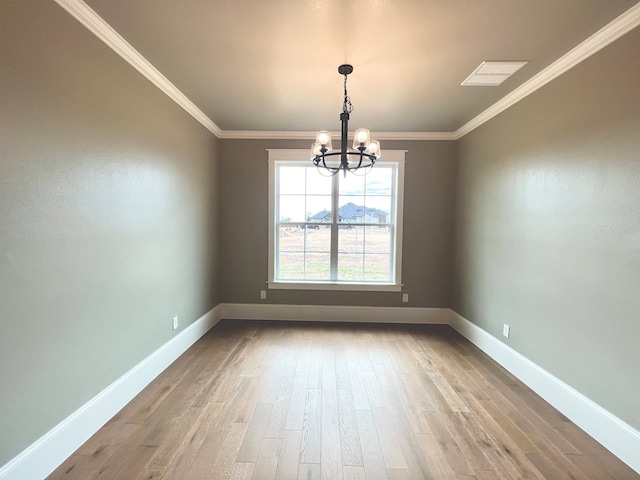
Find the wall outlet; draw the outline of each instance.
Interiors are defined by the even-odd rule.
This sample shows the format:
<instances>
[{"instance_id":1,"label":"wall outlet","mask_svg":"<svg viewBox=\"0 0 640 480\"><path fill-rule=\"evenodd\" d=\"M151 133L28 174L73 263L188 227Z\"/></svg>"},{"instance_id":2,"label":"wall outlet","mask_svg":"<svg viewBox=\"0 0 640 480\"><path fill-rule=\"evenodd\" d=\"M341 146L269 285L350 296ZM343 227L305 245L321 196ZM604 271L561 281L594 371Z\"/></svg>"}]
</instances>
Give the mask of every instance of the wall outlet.
<instances>
[{"instance_id":1,"label":"wall outlet","mask_svg":"<svg viewBox=\"0 0 640 480\"><path fill-rule=\"evenodd\" d=\"M260 299L266 299L266 292L267 291L264 290L260 291Z\"/></svg>"},{"instance_id":2,"label":"wall outlet","mask_svg":"<svg viewBox=\"0 0 640 480\"><path fill-rule=\"evenodd\" d=\"M509 338L510 334L510 326L506 324L503 324L503 332L502 332L504 337Z\"/></svg>"},{"instance_id":3,"label":"wall outlet","mask_svg":"<svg viewBox=\"0 0 640 480\"><path fill-rule=\"evenodd\" d=\"M178 328L179 324L178 316L174 316L172 319L172 329L175 330Z\"/></svg>"},{"instance_id":4,"label":"wall outlet","mask_svg":"<svg viewBox=\"0 0 640 480\"><path fill-rule=\"evenodd\" d=\"M405 293L405 294L402 295L402 302L407 303L409 299L409 295Z\"/></svg>"}]
</instances>

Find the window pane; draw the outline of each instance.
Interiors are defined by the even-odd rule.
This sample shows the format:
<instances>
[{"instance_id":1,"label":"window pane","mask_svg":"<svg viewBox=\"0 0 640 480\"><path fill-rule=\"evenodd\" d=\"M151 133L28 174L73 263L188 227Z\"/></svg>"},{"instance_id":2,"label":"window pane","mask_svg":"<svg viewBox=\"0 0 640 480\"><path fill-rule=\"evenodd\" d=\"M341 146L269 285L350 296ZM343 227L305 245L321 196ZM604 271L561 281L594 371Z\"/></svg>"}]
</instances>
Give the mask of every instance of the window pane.
<instances>
[{"instance_id":1,"label":"window pane","mask_svg":"<svg viewBox=\"0 0 640 480\"><path fill-rule=\"evenodd\" d=\"M365 184L366 176L360 176L351 174L348 174L346 178L342 175L340 175L339 180L339 195L356 195L360 196L364 195L365 191Z\"/></svg>"},{"instance_id":2,"label":"window pane","mask_svg":"<svg viewBox=\"0 0 640 480\"><path fill-rule=\"evenodd\" d=\"M331 223L331 195L314 195L306 197L306 217L307 221L314 222Z\"/></svg>"},{"instance_id":3,"label":"window pane","mask_svg":"<svg viewBox=\"0 0 640 480\"><path fill-rule=\"evenodd\" d=\"M304 280L304 253L294 253L280 252L278 257L279 271L279 278L283 280Z\"/></svg>"},{"instance_id":4,"label":"window pane","mask_svg":"<svg viewBox=\"0 0 640 480\"><path fill-rule=\"evenodd\" d=\"M339 254L338 261L338 280L349 281L363 280L364 267L363 262L363 255L359 254Z\"/></svg>"},{"instance_id":5,"label":"window pane","mask_svg":"<svg viewBox=\"0 0 640 480\"><path fill-rule=\"evenodd\" d=\"M281 166L279 169L278 179L279 177L279 194L304 194L305 190L305 168L299 167Z\"/></svg>"},{"instance_id":6,"label":"window pane","mask_svg":"<svg viewBox=\"0 0 640 480\"><path fill-rule=\"evenodd\" d=\"M307 253L305 260L305 280L330 280L330 254Z\"/></svg>"},{"instance_id":7,"label":"window pane","mask_svg":"<svg viewBox=\"0 0 640 480\"><path fill-rule=\"evenodd\" d=\"M332 178L324 176L319 174L316 167L305 168L306 178L306 194L316 194L331 195L332 183Z\"/></svg>"},{"instance_id":8,"label":"window pane","mask_svg":"<svg viewBox=\"0 0 640 480\"><path fill-rule=\"evenodd\" d=\"M305 195L280 195L278 207L279 207L279 222L302 222L306 221L305 206Z\"/></svg>"},{"instance_id":9,"label":"window pane","mask_svg":"<svg viewBox=\"0 0 640 480\"><path fill-rule=\"evenodd\" d=\"M391 229L384 227L366 227L364 234L364 250L366 254L377 253L391 253Z\"/></svg>"},{"instance_id":10,"label":"window pane","mask_svg":"<svg viewBox=\"0 0 640 480\"><path fill-rule=\"evenodd\" d=\"M366 180L366 195L392 195L392 186L393 172L391 168L387 167L375 166L365 178Z\"/></svg>"},{"instance_id":11,"label":"window pane","mask_svg":"<svg viewBox=\"0 0 640 480\"><path fill-rule=\"evenodd\" d=\"M364 279L369 281L384 280L389 279L390 271L390 255L372 254L373 255L365 254L364 257Z\"/></svg>"},{"instance_id":12,"label":"window pane","mask_svg":"<svg viewBox=\"0 0 640 480\"><path fill-rule=\"evenodd\" d=\"M360 196L339 196L339 209L338 213L339 217L339 222L344 223L362 223L364 220L364 214L365 210L364 203L364 197Z\"/></svg>"},{"instance_id":13,"label":"window pane","mask_svg":"<svg viewBox=\"0 0 640 480\"><path fill-rule=\"evenodd\" d=\"M364 253L364 242L365 236L363 227L353 227L349 225L339 225L339 232L338 253L357 253L361 254Z\"/></svg>"},{"instance_id":14,"label":"window pane","mask_svg":"<svg viewBox=\"0 0 640 480\"><path fill-rule=\"evenodd\" d=\"M279 231L279 247L281 252L304 252L304 230L299 228L296 226L280 226Z\"/></svg>"},{"instance_id":15,"label":"window pane","mask_svg":"<svg viewBox=\"0 0 640 480\"><path fill-rule=\"evenodd\" d=\"M391 197L385 196L367 196L365 199L365 204L368 221L367 223L391 223L392 219L390 214L391 210Z\"/></svg>"},{"instance_id":16,"label":"window pane","mask_svg":"<svg viewBox=\"0 0 640 480\"><path fill-rule=\"evenodd\" d=\"M329 227L311 226L308 225L304 230L306 237L306 251L316 253L329 253L330 251L331 231Z\"/></svg>"}]
</instances>

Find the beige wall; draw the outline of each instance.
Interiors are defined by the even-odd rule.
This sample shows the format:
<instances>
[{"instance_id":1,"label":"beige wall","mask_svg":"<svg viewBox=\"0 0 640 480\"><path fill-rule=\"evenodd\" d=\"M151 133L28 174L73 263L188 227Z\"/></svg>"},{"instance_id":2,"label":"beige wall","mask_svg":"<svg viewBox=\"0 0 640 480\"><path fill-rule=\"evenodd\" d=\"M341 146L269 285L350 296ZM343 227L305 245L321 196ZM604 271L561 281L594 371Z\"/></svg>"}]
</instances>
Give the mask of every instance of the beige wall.
<instances>
[{"instance_id":1,"label":"beige wall","mask_svg":"<svg viewBox=\"0 0 640 480\"><path fill-rule=\"evenodd\" d=\"M455 165L455 142L385 141L382 148L407 150L405 172L403 253L402 280L405 286L402 291L409 294L410 303L401 303L401 292L342 292L279 290L269 290L266 303L312 305L324 304L339 305L449 307L451 299L452 242ZM268 256L268 165L266 148L308 148L311 141L261 140L222 140L220 149L221 241L221 289L223 301L234 303L260 303L259 292L266 289Z\"/></svg>"},{"instance_id":2,"label":"beige wall","mask_svg":"<svg viewBox=\"0 0 640 480\"><path fill-rule=\"evenodd\" d=\"M217 222L216 138L98 40L53 2L23 0L3 3L0 22L0 467L175 335L170 326L172 315L178 315L184 327L219 303L216 284Z\"/></svg>"},{"instance_id":3,"label":"beige wall","mask_svg":"<svg viewBox=\"0 0 640 480\"><path fill-rule=\"evenodd\" d=\"M640 29L635 30L460 140L457 223L455 310L637 429L640 425L640 288L640 66ZM503 322L511 325L511 338L507 340L501 336Z\"/></svg>"}]
</instances>

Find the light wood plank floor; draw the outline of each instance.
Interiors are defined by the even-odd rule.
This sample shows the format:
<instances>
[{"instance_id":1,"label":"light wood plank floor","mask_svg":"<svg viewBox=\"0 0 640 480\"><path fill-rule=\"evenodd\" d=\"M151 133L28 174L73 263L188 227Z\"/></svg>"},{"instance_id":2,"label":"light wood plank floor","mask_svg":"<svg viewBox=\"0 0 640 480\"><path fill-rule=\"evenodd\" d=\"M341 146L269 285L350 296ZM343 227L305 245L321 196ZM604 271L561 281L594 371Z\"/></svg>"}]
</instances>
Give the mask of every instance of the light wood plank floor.
<instances>
[{"instance_id":1,"label":"light wood plank floor","mask_svg":"<svg viewBox=\"0 0 640 480\"><path fill-rule=\"evenodd\" d=\"M50 479L196 480L213 479L326 479L330 480L473 479L639 479L634 472L448 326L408 326L225 321L217 325L144 390L51 475Z\"/></svg>"}]
</instances>

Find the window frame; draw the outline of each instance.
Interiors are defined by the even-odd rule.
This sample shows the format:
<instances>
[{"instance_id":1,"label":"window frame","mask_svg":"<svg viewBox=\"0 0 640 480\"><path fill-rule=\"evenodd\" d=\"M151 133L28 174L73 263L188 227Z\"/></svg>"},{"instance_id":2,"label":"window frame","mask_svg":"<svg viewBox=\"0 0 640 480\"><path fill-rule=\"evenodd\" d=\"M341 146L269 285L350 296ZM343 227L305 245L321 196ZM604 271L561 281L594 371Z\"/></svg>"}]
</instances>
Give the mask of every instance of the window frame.
<instances>
[{"instance_id":1,"label":"window frame","mask_svg":"<svg viewBox=\"0 0 640 480\"><path fill-rule=\"evenodd\" d=\"M269 218L268 227L268 279L267 284L269 289L310 290L376 291L390 291L397 292L402 290L402 249L403 215L405 150L383 150L383 157L375 164L392 164L396 166L396 194L393 203L395 223L394 233L395 237L394 241L395 251L391 253L392 268L394 275L393 282L323 281L275 280L276 245L278 241L276 225L278 221L275 215L277 190L276 185L276 175L277 165L289 162L304 163L309 162L310 166L309 151L300 149L267 149L269 166L268 209Z\"/></svg>"}]
</instances>

